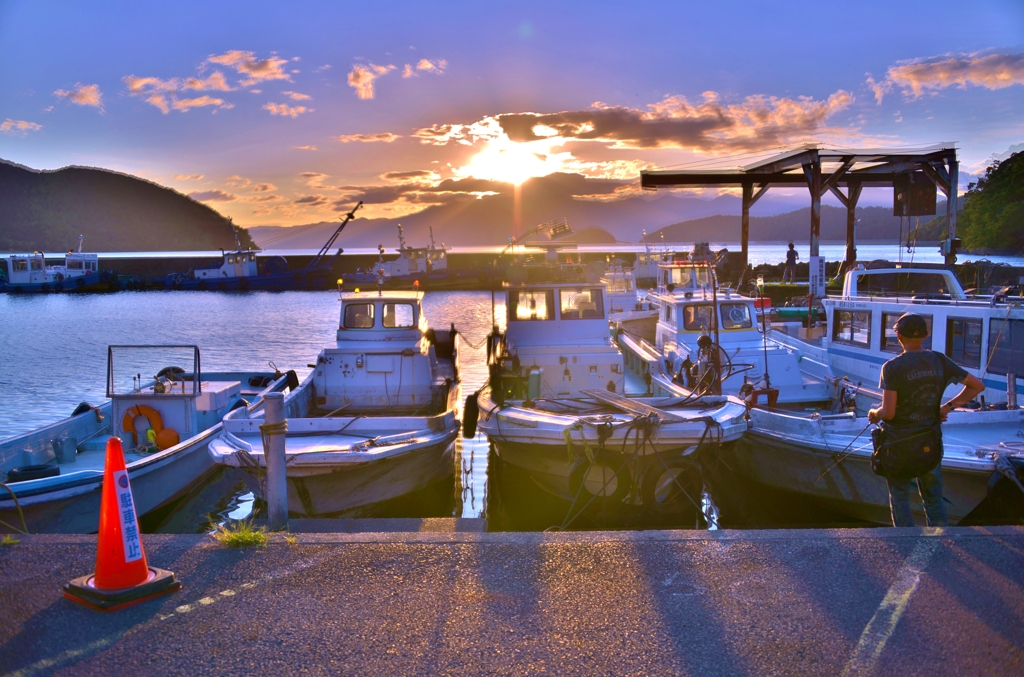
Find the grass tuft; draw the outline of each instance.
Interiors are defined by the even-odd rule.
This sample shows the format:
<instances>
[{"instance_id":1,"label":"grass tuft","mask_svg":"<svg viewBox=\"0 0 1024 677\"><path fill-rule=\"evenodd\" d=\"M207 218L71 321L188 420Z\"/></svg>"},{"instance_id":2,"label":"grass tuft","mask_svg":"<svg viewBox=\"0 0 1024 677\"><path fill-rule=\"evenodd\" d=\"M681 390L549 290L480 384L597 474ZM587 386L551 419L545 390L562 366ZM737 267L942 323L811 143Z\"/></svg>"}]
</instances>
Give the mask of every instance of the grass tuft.
<instances>
[{"instance_id":1,"label":"grass tuft","mask_svg":"<svg viewBox=\"0 0 1024 677\"><path fill-rule=\"evenodd\" d=\"M267 545L269 537L265 527L254 527L251 520L240 520L233 523L217 525L211 535L222 545L227 548L260 547Z\"/></svg>"},{"instance_id":2,"label":"grass tuft","mask_svg":"<svg viewBox=\"0 0 1024 677\"><path fill-rule=\"evenodd\" d=\"M297 536L290 534L285 534L284 539L286 543L293 546L298 544L298 540Z\"/></svg>"},{"instance_id":3,"label":"grass tuft","mask_svg":"<svg viewBox=\"0 0 1024 677\"><path fill-rule=\"evenodd\" d=\"M20 543L20 539L16 539L11 535L7 533L0 542L0 545L5 546L12 546Z\"/></svg>"}]
</instances>

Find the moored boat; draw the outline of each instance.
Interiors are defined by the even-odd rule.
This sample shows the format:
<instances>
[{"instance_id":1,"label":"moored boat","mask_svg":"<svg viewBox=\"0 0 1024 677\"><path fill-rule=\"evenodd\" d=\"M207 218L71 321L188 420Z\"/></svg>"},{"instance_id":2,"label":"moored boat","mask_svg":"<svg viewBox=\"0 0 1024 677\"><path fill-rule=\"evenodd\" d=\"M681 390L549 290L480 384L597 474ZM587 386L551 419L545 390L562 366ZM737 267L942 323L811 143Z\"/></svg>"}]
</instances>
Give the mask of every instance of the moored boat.
<instances>
[{"instance_id":1,"label":"moored boat","mask_svg":"<svg viewBox=\"0 0 1024 677\"><path fill-rule=\"evenodd\" d=\"M79 236L77 251L68 251L63 260L62 265L47 266L44 254L38 251L30 254L10 254L0 258L6 268L6 276L0 272L0 292L17 293L49 293L111 291L118 287L118 277L116 271L100 269L98 254L82 252L84 236Z\"/></svg>"},{"instance_id":2,"label":"moored boat","mask_svg":"<svg viewBox=\"0 0 1024 677\"><path fill-rule=\"evenodd\" d=\"M430 329L423 313L421 292L376 292L343 293L336 344L322 349L310 374L297 389L285 398L288 505L292 515L307 516L367 514L377 504L408 495L454 477L453 444L460 426L454 412L458 394L458 339L455 331ZM264 423L263 413L236 411L224 418L224 433L210 445L210 454L216 463L241 468L248 484L258 496L264 496L262 481L266 466L260 425Z\"/></svg>"},{"instance_id":3,"label":"moored boat","mask_svg":"<svg viewBox=\"0 0 1024 677\"><path fill-rule=\"evenodd\" d=\"M622 355L609 338L604 290L599 284L550 284L510 285L506 286L507 330L490 337L490 384L477 394L478 421L472 421L473 407L469 407L465 435L472 436L474 424L488 436L501 460L525 470L542 489L573 504L570 510L583 508L596 500L605 508L630 505L658 512L700 512L702 481L694 452L701 443L725 444L736 440L746 428L743 405L734 398L712 397L686 398L676 391L665 397L650 397L643 379L626 376Z\"/></svg>"},{"instance_id":4,"label":"moored boat","mask_svg":"<svg viewBox=\"0 0 1024 677\"><path fill-rule=\"evenodd\" d=\"M0 529L22 529L22 516L29 532L89 533L97 531L106 442L113 435L121 439L140 517L180 496L205 478L214 468L205 449L210 439L219 431L221 418L235 407L256 406L265 393L284 389L296 377L278 372L202 372L197 346L112 346L108 349L107 394L110 400L100 406L80 405L71 417L0 442L0 465L9 491L0 495ZM153 377L140 376L142 369L159 372ZM170 362L176 366L160 368Z\"/></svg>"}]
</instances>

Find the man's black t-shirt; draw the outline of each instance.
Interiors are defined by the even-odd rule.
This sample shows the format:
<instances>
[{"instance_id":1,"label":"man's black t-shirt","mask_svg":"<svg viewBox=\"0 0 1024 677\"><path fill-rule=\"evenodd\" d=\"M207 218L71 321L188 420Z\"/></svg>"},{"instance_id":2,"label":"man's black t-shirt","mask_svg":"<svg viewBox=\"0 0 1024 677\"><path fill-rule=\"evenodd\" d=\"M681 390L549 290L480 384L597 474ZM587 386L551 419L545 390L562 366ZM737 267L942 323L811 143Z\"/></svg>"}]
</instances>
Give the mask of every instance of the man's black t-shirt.
<instances>
[{"instance_id":1,"label":"man's black t-shirt","mask_svg":"<svg viewBox=\"0 0 1024 677\"><path fill-rule=\"evenodd\" d=\"M798 253L795 249L787 250L786 257L786 265L789 266L795 265L798 257Z\"/></svg>"},{"instance_id":2,"label":"man's black t-shirt","mask_svg":"<svg viewBox=\"0 0 1024 677\"><path fill-rule=\"evenodd\" d=\"M947 385L962 382L968 375L967 371L942 354L931 350L923 350L904 353L886 362L882 367L879 387L884 390L896 391L897 395L895 415L886 425L904 429L929 427L939 423L940 400Z\"/></svg>"}]
</instances>

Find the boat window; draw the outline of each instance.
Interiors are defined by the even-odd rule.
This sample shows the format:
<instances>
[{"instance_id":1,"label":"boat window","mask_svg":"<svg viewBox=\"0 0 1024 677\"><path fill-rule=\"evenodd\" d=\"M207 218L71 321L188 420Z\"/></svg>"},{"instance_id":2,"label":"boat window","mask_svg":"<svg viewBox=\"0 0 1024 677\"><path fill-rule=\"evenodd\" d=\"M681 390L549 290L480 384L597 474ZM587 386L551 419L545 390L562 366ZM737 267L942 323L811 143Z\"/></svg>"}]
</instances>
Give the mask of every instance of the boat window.
<instances>
[{"instance_id":1,"label":"boat window","mask_svg":"<svg viewBox=\"0 0 1024 677\"><path fill-rule=\"evenodd\" d=\"M510 319L519 320L549 320L554 319L554 290L521 291L513 289L510 293Z\"/></svg>"},{"instance_id":2,"label":"boat window","mask_svg":"<svg viewBox=\"0 0 1024 677\"><path fill-rule=\"evenodd\" d=\"M859 294L874 295L932 295L941 296L950 294L947 284L947 278L940 273L932 273L915 272L911 273L875 273L859 275L857 279L857 290Z\"/></svg>"},{"instance_id":3,"label":"boat window","mask_svg":"<svg viewBox=\"0 0 1024 677\"><path fill-rule=\"evenodd\" d=\"M712 327L712 306L708 304L688 305L683 308L683 321L684 329L692 331L710 330Z\"/></svg>"},{"instance_id":4,"label":"boat window","mask_svg":"<svg viewBox=\"0 0 1024 677\"><path fill-rule=\"evenodd\" d=\"M672 319L672 306L666 304L665 308L664 317L665 320L670 322Z\"/></svg>"},{"instance_id":5,"label":"boat window","mask_svg":"<svg viewBox=\"0 0 1024 677\"><path fill-rule=\"evenodd\" d=\"M13 259L13 267L14 271L19 272L24 272L28 271L28 261L24 259Z\"/></svg>"},{"instance_id":6,"label":"boat window","mask_svg":"<svg viewBox=\"0 0 1024 677\"><path fill-rule=\"evenodd\" d=\"M344 318L344 324L345 328L372 328L374 325L374 307L372 303L354 303L345 305Z\"/></svg>"},{"instance_id":7,"label":"boat window","mask_svg":"<svg viewBox=\"0 0 1024 677\"><path fill-rule=\"evenodd\" d=\"M849 311L837 310L834 315L833 341L864 347L870 347L870 331L871 311Z\"/></svg>"},{"instance_id":8,"label":"boat window","mask_svg":"<svg viewBox=\"0 0 1024 677\"><path fill-rule=\"evenodd\" d=\"M83 262L79 260L66 260L66 268L69 270L81 270L83 267Z\"/></svg>"},{"instance_id":9,"label":"boat window","mask_svg":"<svg viewBox=\"0 0 1024 677\"><path fill-rule=\"evenodd\" d=\"M575 290L564 289L560 290L561 308L560 306L561 319L569 320L582 319L600 319L604 317L604 310L603 295L601 290L591 288Z\"/></svg>"},{"instance_id":10,"label":"boat window","mask_svg":"<svg viewBox=\"0 0 1024 677\"><path fill-rule=\"evenodd\" d=\"M249 253L248 256L248 261L251 262L255 262L256 258L256 257L255 253Z\"/></svg>"},{"instance_id":11,"label":"boat window","mask_svg":"<svg viewBox=\"0 0 1024 677\"><path fill-rule=\"evenodd\" d=\"M1024 376L1024 320L1014 319L991 319L990 323L989 338L989 362L987 371L996 374L1003 374L1014 373L1019 378Z\"/></svg>"},{"instance_id":12,"label":"boat window","mask_svg":"<svg viewBox=\"0 0 1024 677\"><path fill-rule=\"evenodd\" d=\"M739 329L752 328L753 324L752 317L749 307L746 303L724 303L721 305L722 325L723 329Z\"/></svg>"},{"instance_id":13,"label":"boat window","mask_svg":"<svg viewBox=\"0 0 1024 677\"><path fill-rule=\"evenodd\" d=\"M980 368L982 327L981 319L949 318L947 322L946 335L946 355L955 362L965 367Z\"/></svg>"},{"instance_id":14,"label":"boat window","mask_svg":"<svg viewBox=\"0 0 1024 677\"><path fill-rule=\"evenodd\" d=\"M42 259L33 258L31 261L31 270L42 270Z\"/></svg>"},{"instance_id":15,"label":"boat window","mask_svg":"<svg viewBox=\"0 0 1024 677\"><path fill-rule=\"evenodd\" d=\"M406 303L385 303L384 305L382 325L386 328L407 328L415 326L415 312L412 304Z\"/></svg>"},{"instance_id":16,"label":"boat window","mask_svg":"<svg viewBox=\"0 0 1024 677\"><path fill-rule=\"evenodd\" d=\"M705 268L684 267L686 268L671 268L667 270L668 274L665 284L672 284L678 287L690 287L695 286L694 281L698 287L708 286L709 282L708 270Z\"/></svg>"},{"instance_id":17,"label":"boat window","mask_svg":"<svg viewBox=\"0 0 1024 677\"><path fill-rule=\"evenodd\" d=\"M893 326L902 313L882 313L882 321L880 347L881 351L897 354L902 353L902 347L899 343ZM925 320L928 330L928 336L922 344L925 349L931 349L932 343L932 315L921 315Z\"/></svg>"}]
</instances>

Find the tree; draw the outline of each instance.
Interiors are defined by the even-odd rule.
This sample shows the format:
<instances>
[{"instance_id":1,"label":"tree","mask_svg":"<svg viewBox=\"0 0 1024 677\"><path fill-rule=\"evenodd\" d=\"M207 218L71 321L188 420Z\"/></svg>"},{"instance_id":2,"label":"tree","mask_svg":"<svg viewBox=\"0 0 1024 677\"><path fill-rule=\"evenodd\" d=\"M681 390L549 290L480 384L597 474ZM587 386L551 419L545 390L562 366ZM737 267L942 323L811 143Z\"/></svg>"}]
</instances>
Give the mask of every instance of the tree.
<instances>
[{"instance_id":1,"label":"tree","mask_svg":"<svg viewBox=\"0 0 1024 677\"><path fill-rule=\"evenodd\" d=\"M965 198L964 208L959 221L958 234L963 240L965 248L970 250L983 248L1024 252L1024 152L1018 152L1001 162L997 161L987 168L984 176L975 183L971 183Z\"/></svg>"}]
</instances>

